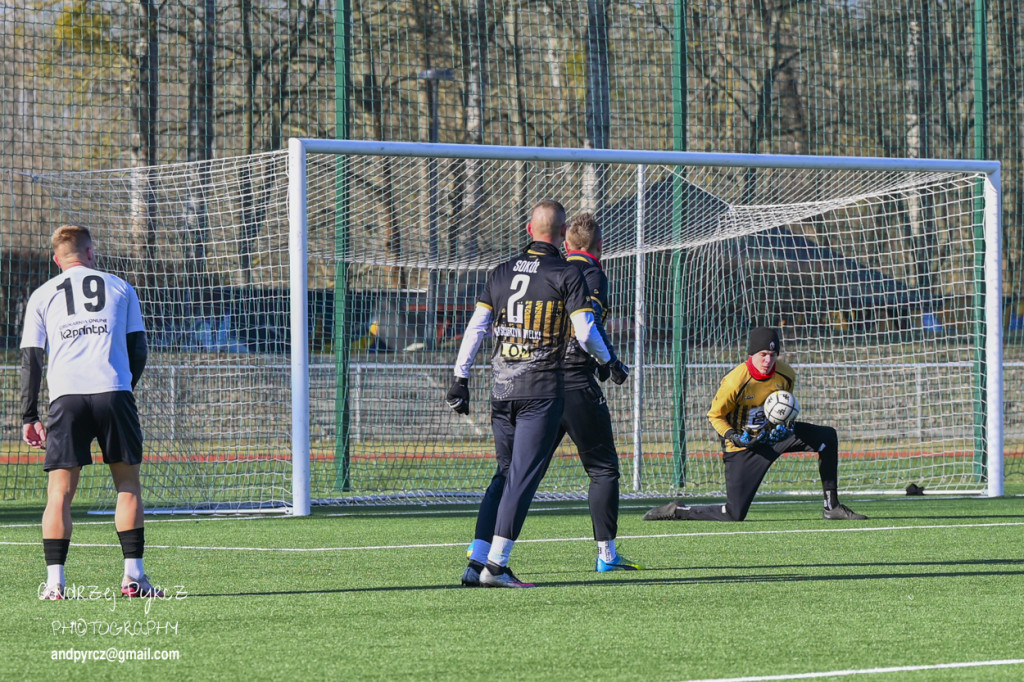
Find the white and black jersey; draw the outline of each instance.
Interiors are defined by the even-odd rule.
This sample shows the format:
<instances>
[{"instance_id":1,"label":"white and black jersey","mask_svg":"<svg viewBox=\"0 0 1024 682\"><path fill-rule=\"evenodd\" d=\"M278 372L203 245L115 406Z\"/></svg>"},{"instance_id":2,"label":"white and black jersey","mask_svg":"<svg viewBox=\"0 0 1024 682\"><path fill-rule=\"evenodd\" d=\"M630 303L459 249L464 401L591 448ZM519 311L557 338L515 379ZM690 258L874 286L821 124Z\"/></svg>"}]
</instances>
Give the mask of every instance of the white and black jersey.
<instances>
[{"instance_id":1,"label":"white and black jersey","mask_svg":"<svg viewBox=\"0 0 1024 682\"><path fill-rule=\"evenodd\" d=\"M27 305L21 349L46 349L48 356L47 384L51 403L62 395L86 395L118 391L131 391L133 386L132 360L129 350L128 335L145 331L139 300L132 286L117 276L83 266L74 266L45 283L32 294Z\"/></svg>"},{"instance_id":2,"label":"white and black jersey","mask_svg":"<svg viewBox=\"0 0 1024 682\"><path fill-rule=\"evenodd\" d=\"M525 398L545 398L561 396L564 390L563 362L570 317L579 312L592 312L584 278L579 268L563 259L555 246L542 242L533 242L521 255L500 265L490 273L478 304L494 312L492 334L495 339L492 367L494 383L492 397L496 400L509 400Z\"/></svg>"}]
</instances>

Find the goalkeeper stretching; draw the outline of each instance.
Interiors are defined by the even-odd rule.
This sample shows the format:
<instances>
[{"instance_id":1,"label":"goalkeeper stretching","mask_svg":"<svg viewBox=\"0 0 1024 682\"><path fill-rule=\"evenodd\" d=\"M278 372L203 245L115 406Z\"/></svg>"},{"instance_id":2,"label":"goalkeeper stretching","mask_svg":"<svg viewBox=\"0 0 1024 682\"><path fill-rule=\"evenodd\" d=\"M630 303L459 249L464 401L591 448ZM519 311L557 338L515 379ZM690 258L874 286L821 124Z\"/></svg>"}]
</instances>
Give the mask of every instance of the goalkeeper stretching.
<instances>
[{"instance_id":1,"label":"goalkeeper stretching","mask_svg":"<svg viewBox=\"0 0 1024 682\"><path fill-rule=\"evenodd\" d=\"M792 392L795 382L795 373L792 367L778 359L781 346L778 330L758 327L749 334L748 359L724 376L707 416L722 440L727 499L725 504L686 506L677 500L650 510L643 517L644 521L679 520L741 521L745 519L758 489L769 468L785 452L818 452L819 470L824 493L823 519L828 520L864 520L866 516L854 512L838 500L838 438L835 428L802 422L773 425L766 420L763 406L769 395L779 390Z\"/></svg>"}]
</instances>

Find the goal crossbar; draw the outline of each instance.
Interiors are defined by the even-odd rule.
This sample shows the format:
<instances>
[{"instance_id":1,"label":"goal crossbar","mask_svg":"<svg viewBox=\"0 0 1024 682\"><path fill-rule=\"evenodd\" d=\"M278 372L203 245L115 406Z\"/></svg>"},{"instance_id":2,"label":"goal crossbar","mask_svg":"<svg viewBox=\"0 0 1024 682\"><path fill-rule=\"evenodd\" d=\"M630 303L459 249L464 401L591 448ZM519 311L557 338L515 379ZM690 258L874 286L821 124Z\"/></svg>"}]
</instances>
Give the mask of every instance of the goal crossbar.
<instances>
[{"instance_id":1,"label":"goal crossbar","mask_svg":"<svg viewBox=\"0 0 1024 682\"><path fill-rule=\"evenodd\" d=\"M355 141L303 138L289 138L289 152L295 154L299 148L305 153L344 154L367 156L399 156L425 158L460 158L547 162L612 163L682 166L704 166L841 170L930 171L979 173L991 177L1000 174L1000 161L914 158L858 157L801 155L698 152L538 147L373 141Z\"/></svg>"}]
</instances>

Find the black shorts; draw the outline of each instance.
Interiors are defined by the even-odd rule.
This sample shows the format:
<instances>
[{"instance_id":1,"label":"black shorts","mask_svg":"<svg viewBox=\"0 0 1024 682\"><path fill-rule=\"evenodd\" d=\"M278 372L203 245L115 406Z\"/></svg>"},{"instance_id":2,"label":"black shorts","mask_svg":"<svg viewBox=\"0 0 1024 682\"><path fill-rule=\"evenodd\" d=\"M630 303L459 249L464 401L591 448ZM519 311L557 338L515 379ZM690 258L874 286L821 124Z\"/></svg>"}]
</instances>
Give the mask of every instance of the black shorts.
<instances>
[{"instance_id":1,"label":"black shorts","mask_svg":"<svg viewBox=\"0 0 1024 682\"><path fill-rule=\"evenodd\" d=\"M103 461L108 464L120 462L132 465L141 463L143 438L134 395L130 390L87 395L63 395L50 404L46 436L44 470L65 469L92 464L91 447L93 439L98 440L103 456Z\"/></svg>"}]
</instances>

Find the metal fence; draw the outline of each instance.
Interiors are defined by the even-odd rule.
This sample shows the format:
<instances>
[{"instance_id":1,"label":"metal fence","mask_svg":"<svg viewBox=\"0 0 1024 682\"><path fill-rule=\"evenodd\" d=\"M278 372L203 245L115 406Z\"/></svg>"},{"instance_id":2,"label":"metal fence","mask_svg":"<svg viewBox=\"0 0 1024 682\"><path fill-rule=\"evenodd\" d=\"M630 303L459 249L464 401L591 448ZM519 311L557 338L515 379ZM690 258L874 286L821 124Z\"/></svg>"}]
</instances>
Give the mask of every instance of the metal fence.
<instances>
[{"instance_id":1,"label":"metal fence","mask_svg":"<svg viewBox=\"0 0 1024 682\"><path fill-rule=\"evenodd\" d=\"M1005 386L1009 421L1024 402L1016 365L1024 355L1024 8L1017 0L874 0L728 0L481 0L431 3L411 0L245 0L59 0L5 4L0 9L0 299L0 334L15 353L24 289L51 274L46 237L63 218L35 178L44 172L144 166L280 150L289 136L580 147L841 155L997 159L1003 164ZM5 428L17 422L17 403L5 397L0 412Z\"/></svg>"}]
</instances>

